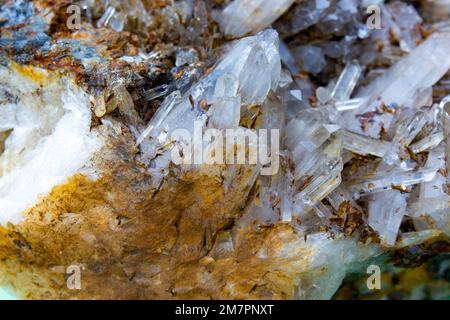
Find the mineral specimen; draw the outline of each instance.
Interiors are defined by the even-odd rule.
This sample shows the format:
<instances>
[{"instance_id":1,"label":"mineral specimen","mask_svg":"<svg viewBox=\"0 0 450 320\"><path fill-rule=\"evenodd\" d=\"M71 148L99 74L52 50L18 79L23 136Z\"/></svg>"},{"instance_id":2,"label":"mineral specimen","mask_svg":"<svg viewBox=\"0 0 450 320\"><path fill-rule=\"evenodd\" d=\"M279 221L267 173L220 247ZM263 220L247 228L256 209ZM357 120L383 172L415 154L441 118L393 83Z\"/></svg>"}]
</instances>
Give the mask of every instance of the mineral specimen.
<instances>
[{"instance_id":1,"label":"mineral specimen","mask_svg":"<svg viewBox=\"0 0 450 320\"><path fill-rule=\"evenodd\" d=\"M450 223L449 173L450 169L450 42L448 1L425 2L416 6L400 1L319 0L291 1L238 0L230 1L172 0L160 1L9 1L0 6L0 286L18 298L41 299L326 299L344 296L345 286L338 290L348 274L360 273L370 263L392 257L386 266L415 254L420 261L449 251ZM380 29L369 27L365 9L376 4L382 14ZM79 270L78 278L68 277L70 270Z\"/></svg>"}]
</instances>

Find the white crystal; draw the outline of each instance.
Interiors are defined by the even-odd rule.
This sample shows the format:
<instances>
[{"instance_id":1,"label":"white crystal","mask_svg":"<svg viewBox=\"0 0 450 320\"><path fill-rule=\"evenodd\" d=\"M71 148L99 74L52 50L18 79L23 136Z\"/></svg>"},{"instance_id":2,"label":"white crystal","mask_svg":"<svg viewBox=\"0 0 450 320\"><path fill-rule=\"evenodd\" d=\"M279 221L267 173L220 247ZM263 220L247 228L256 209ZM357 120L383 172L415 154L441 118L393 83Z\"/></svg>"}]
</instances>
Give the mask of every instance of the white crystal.
<instances>
[{"instance_id":1,"label":"white crystal","mask_svg":"<svg viewBox=\"0 0 450 320\"><path fill-rule=\"evenodd\" d=\"M450 49L450 33L434 33L425 41L408 55L400 60L381 76L366 87L359 91L357 97L370 97L367 104L356 110L347 112L342 119L343 124L348 130L375 137L379 137L379 123L383 121L385 128L389 128L392 121L392 115L386 114L377 117L376 121L370 123L367 132L363 131L358 121L357 115L372 111L381 105L381 103L388 105L395 103L404 107L411 107L406 105L420 88L428 88L434 85L450 68L450 57L448 53Z\"/></svg>"},{"instance_id":2,"label":"white crystal","mask_svg":"<svg viewBox=\"0 0 450 320\"><path fill-rule=\"evenodd\" d=\"M373 155L379 157L383 157L390 148L390 143L380 140L361 135L344 129L340 132L343 140L343 147L348 150L361 155Z\"/></svg>"},{"instance_id":3,"label":"white crystal","mask_svg":"<svg viewBox=\"0 0 450 320\"><path fill-rule=\"evenodd\" d=\"M340 112L345 111L354 110L359 108L365 104L366 103L367 103L368 98L366 97L364 98L357 98L346 100L338 101L334 103L335 108Z\"/></svg>"},{"instance_id":4,"label":"white crystal","mask_svg":"<svg viewBox=\"0 0 450 320\"><path fill-rule=\"evenodd\" d=\"M255 36L241 39L228 51L211 74L202 80L202 84L207 84L212 82L222 74L227 73L233 74L239 80L239 93L244 104L259 104L263 102L269 91L277 88L281 72L281 64L278 49L278 35L276 31L270 29L259 33Z\"/></svg>"},{"instance_id":5,"label":"white crystal","mask_svg":"<svg viewBox=\"0 0 450 320\"><path fill-rule=\"evenodd\" d=\"M215 128L226 129L230 129L239 127L240 116L241 102L240 96L229 98L222 98L224 99L214 101L210 109L211 117L210 115L209 125Z\"/></svg>"},{"instance_id":6,"label":"white crystal","mask_svg":"<svg viewBox=\"0 0 450 320\"><path fill-rule=\"evenodd\" d=\"M322 219L330 219L333 215L329 209L321 202L319 200L313 207L313 209L318 216Z\"/></svg>"},{"instance_id":7,"label":"white crystal","mask_svg":"<svg viewBox=\"0 0 450 320\"><path fill-rule=\"evenodd\" d=\"M309 177L306 185L295 197L296 206L299 211L306 206L312 206L324 198L338 186L341 182L341 177L340 173L342 170L343 164L341 156L342 140L337 138L332 138L323 147L319 148L311 155L296 160L296 167L295 178L299 179L303 177Z\"/></svg>"},{"instance_id":8,"label":"white crystal","mask_svg":"<svg viewBox=\"0 0 450 320\"><path fill-rule=\"evenodd\" d=\"M401 161L401 156L405 149L422 129L425 125L427 121L427 116L424 112L420 111L411 116L405 119L402 122L396 129L396 132L391 145L390 150L386 154L384 158L387 164L392 165Z\"/></svg>"},{"instance_id":9,"label":"white crystal","mask_svg":"<svg viewBox=\"0 0 450 320\"><path fill-rule=\"evenodd\" d=\"M421 244L429 239L439 237L442 233L442 231L434 229L430 229L432 230L426 230L415 232L410 232L404 233L402 234L400 239L397 244L396 243L395 249L401 249L401 248L413 246Z\"/></svg>"},{"instance_id":10,"label":"white crystal","mask_svg":"<svg viewBox=\"0 0 450 320\"><path fill-rule=\"evenodd\" d=\"M89 96L68 79L54 79L44 70L36 69L32 72L42 75L49 80L41 89L41 84L6 67L0 66L0 94L7 92L19 99L1 103L2 115L0 119L0 131L13 129L4 142L4 151L0 156L0 224L8 221L16 223L21 219L20 213L34 205L39 196L47 194L54 186L64 182L81 169L101 146L101 140L90 130L91 118ZM4 101L3 96L0 101Z\"/></svg>"},{"instance_id":11,"label":"white crystal","mask_svg":"<svg viewBox=\"0 0 450 320\"><path fill-rule=\"evenodd\" d=\"M435 133L427 136L413 144L410 145L410 148L413 153L420 153L436 147L437 146L443 141L444 137L444 136L443 132L437 132Z\"/></svg>"},{"instance_id":12,"label":"white crystal","mask_svg":"<svg viewBox=\"0 0 450 320\"><path fill-rule=\"evenodd\" d=\"M342 203L345 201L349 201L352 206L361 210L362 212L362 209L357 204L354 200L350 192L341 184L341 185L331 192L326 198L334 209L337 211Z\"/></svg>"},{"instance_id":13,"label":"white crystal","mask_svg":"<svg viewBox=\"0 0 450 320\"><path fill-rule=\"evenodd\" d=\"M406 207L407 203L404 195L400 192L385 191L374 195L369 204L369 217L368 221L370 226L379 233L380 238L385 245L392 246L395 244L399 228L403 217L406 211Z\"/></svg>"},{"instance_id":14,"label":"white crystal","mask_svg":"<svg viewBox=\"0 0 450 320\"><path fill-rule=\"evenodd\" d=\"M326 88L322 87L318 87L316 90L316 96L318 100L321 104L325 104L330 101L331 97L331 92Z\"/></svg>"},{"instance_id":15,"label":"white crystal","mask_svg":"<svg viewBox=\"0 0 450 320\"><path fill-rule=\"evenodd\" d=\"M269 26L289 8L293 4L295 0L233 0L222 12L220 19L220 24L224 33L235 37L239 37L251 32L257 32Z\"/></svg>"},{"instance_id":16,"label":"white crystal","mask_svg":"<svg viewBox=\"0 0 450 320\"><path fill-rule=\"evenodd\" d=\"M159 129L163 122L168 116L180 100L181 98L179 91L175 91L165 99L160 107L153 117L151 123L147 127L136 140L136 145L140 145L150 134L154 129Z\"/></svg>"},{"instance_id":17,"label":"white crystal","mask_svg":"<svg viewBox=\"0 0 450 320\"><path fill-rule=\"evenodd\" d=\"M409 186L432 180L436 174L436 168L422 168L415 171L411 170L407 171L403 170L391 170L379 172L372 178L357 182L352 185L352 189L356 195L363 195L376 193L391 189L395 186Z\"/></svg>"},{"instance_id":18,"label":"white crystal","mask_svg":"<svg viewBox=\"0 0 450 320\"><path fill-rule=\"evenodd\" d=\"M291 90L290 93L291 95L297 99L297 100L302 101L302 92L299 90Z\"/></svg>"}]
</instances>

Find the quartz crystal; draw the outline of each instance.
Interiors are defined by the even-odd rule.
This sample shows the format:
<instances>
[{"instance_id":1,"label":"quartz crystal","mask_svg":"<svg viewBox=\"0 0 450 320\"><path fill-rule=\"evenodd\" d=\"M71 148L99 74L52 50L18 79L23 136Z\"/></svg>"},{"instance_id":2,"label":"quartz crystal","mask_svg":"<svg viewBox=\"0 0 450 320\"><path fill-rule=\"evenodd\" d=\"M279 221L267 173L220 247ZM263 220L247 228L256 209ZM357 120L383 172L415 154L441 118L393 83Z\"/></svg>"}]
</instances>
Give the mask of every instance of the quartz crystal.
<instances>
[{"instance_id":1,"label":"quartz crystal","mask_svg":"<svg viewBox=\"0 0 450 320\"><path fill-rule=\"evenodd\" d=\"M380 237L385 244L391 246L396 243L398 231L404 215L406 211L406 207L407 203L404 195L399 192L393 192L385 191L374 195L369 204L369 223L371 227L379 233ZM389 206L385 204L389 202Z\"/></svg>"},{"instance_id":2,"label":"quartz crystal","mask_svg":"<svg viewBox=\"0 0 450 320\"><path fill-rule=\"evenodd\" d=\"M318 73L322 71L326 64L324 56L323 51L320 47L318 47L311 45L304 45L306 46L301 46L297 48L294 52L294 57L297 58L301 66L304 71L314 73Z\"/></svg>"},{"instance_id":3,"label":"quartz crystal","mask_svg":"<svg viewBox=\"0 0 450 320\"><path fill-rule=\"evenodd\" d=\"M356 85L361 73L361 69L357 61L348 64L344 69L341 74L331 94L331 98L337 101L345 101L349 99Z\"/></svg>"},{"instance_id":4,"label":"quartz crystal","mask_svg":"<svg viewBox=\"0 0 450 320\"><path fill-rule=\"evenodd\" d=\"M373 155L379 157L384 157L391 145L387 142L375 139L362 135L343 129L342 131L343 147L348 150L361 155Z\"/></svg>"},{"instance_id":5,"label":"quartz crystal","mask_svg":"<svg viewBox=\"0 0 450 320\"><path fill-rule=\"evenodd\" d=\"M379 123L383 122L385 128L389 128L389 126L392 121L392 114L388 113L374 116L374 121L368 122L368 128L363 130L355 117L366 112L371 112L382 103L387 105L394 104L402 106L406 108L419 107L411 100L416 92L421 88L429 87L433 85L447 72L450 67L450 59L446 53L450 47L450 34L446 33L441 34L437 33L430 36L427 40L405 57L394 65L381 76L365 87L358 92L358 97L370 97L366 105L343 116L342 122L344 123L345 127L352 131L364 133L377 138L379 134Z\"/></svg>"},{"instance_id":6,"label":"quartz crystal","mask_svg":"<svg viewBox=\"0 0 450 320\"><path fill-rule=\"evenodd\" d=\"M394 188L397 186L407 186L429 181L433 179L436 173L436 168L425 168L413 171L393 170L388 170L376 173L374 177L367 179L362 179L362 181L355 181L352 185L352 190L357 194L362 195L375 193Z\"/></svg>"}]
</instances>

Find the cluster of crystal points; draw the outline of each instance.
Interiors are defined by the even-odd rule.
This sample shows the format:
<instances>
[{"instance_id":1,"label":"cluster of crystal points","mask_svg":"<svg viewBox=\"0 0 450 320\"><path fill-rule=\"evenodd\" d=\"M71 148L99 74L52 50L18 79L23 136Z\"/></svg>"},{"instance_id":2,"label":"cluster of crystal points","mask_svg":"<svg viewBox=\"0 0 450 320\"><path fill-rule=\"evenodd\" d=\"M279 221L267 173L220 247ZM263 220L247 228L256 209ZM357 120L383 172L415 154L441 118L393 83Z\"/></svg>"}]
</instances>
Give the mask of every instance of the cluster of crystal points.
<instances>
[{"instance_id":1,"label":"cluster of crystal points","mask_svg":"<svg viewBox=\"0 0 450 320\"><path fill-rule=\"evenodd\" d=\"M280 157L280 168L274 175L260 176L261 165L253 166L246 182L257 195L249 198L247 206L233 224L238 228L253 228L253 221L263 227L285 224L291 226L302 237L285 243L279 258L281 265L307 247L312 253L304 269L296 270L295 274L305 274L303 289L296 292L295 298L329 298L335 292L350 267L389 249L397 249L439 237L450 237L450 96L450 82L445 78L450 68L450 5L449 1L425 1L422 18L413 6L400 1L328 0L234 0L212 12L224 41L219 59L207 70L201 69L201 36L207 34L205 6L201 1L172 1L156 14L146 11L143 1L80 1L97 28L109 28L117 32L133 29L147 36L149 29L165 30L164 37L178 41L179 47L141 51L133 57L124 55L117 59L134 66L143 63L151 64L169 51L175 56L173 69L182 75L174 81L146 90L140 98L146 102L162 101L148 123L133 119L134 112L121 110L139 149L138 159L151 176L152 188L160 189L173 166L171 149L184 143L172 137L173 130L184 129L194 134L196 120L206 129L280 130L280 150L275 156ZM47 152L57 149L65 135L57 130L67 121L67 127L91 144L90 149L69 153L84 155L68 169L48 174L62 178L51 182L59 183L81 166L96 145L87 130L90 121L86 117L86 110L73 107L74 97L68 96L70 110L60 110L52 123L35 127L20 123L20 104L11 102L9 111L0 115L0 205L8 204L9 190L12 184L2 172L9 154L21 153L21 128L31 135L43 128L51 132ZM90 91L94 115L107 123L104 117L115 110L110 105L124 103L133 105L133 97L119 80L110 89L114 98L107 101L100 90ZM383 29L371 31L365 23L365 10L373 1L381 8ZM238 165L217 166L224 170L223 191L225 195L240 173ZM100 60L94 53L82 59L86 69ZM86 47L71 45L71 55L88 55ZM197 163L182 170L209 169L209 164ZM214 150L218 141L204 141L204 150ZM430 36L420 29L425 19L430 28ZM10 19L7 9L0 13L0 21ZM26 150L32 155L46 145ZM408 231L400 228L406 220L409 224ZM1 67L0 75L8 75L8 69ZM2 216L0 222L18 220ZM9 45L9 39L0 39L0 44ZM314 273L324 267L329 271L320 274ZM66 44L52 43L52 49ZM48 192L51 186L47 186L38 192ZM88 104L86 96L82 94L84 106ZM265 252L257 252L258 258L264 257ZM230 239L226 245L234 249ZM53 88L47 88L49 97ZM61 155L61 161L70 162Z\"/></svg>"},{"instance_id":2,"label":"cluster of crystal points","mask_svg":"<svg viewBox=\"0 0 450 320\"><path fill-rule=\"evenodd\" d=\"M450 70L450 33L437 31L417 46L404 26L389 20L403 42L400 46L406 53L380 76L364 86L358 86L363 70L367 68L355 59L350 60L337 78L331 80L329 86L316 88L317 104L313 107L306 101L295 73L295 59L285 44L281 43L281 58L287 69L280 69L279 41L277 33L270 29L237 41L225 54L214 70L182 96L176 91L167 98L147 128L138 139L138 145L149 136L156 142L155 150L168 143L170 130L183 126L191 131L195 119L210 120L209 125L218 128L236 128L247 105L262 105L264 115L272 109L269 128L277 128L283 132L281 155L284 165L279 174L261 182L262 202L252 210L257 218L260 214L270 220L279 219L294 224L301 230L310 230L316 224L328 227L342 204L348 202L368 214L362 219L379 234L382 245L393 246L403 237L424 241L433 229L450 232L450 200L447 188L448 135L445 130L449 115L445 110L447 99L432 103L432 87ZM224 33L235 36L257 31L270 24L292 2L286 1L234 1L222 12ZM398 11L413 24L422 21L414 9L401 3L394 3L382 8L391 13ZM314 48L303 46L305 70L317 70L317 52L306 53ZM207 113L190 110L189 97L195 100L205 99L213 105ZM399 235L400 226L405 216L413 220L416 231ZM356 10L356 1L341 1L338 6L339 10ZM371 156L355 170L355 165L348 165L359 156ZM417 154L429 154L424 164L417 161ZM344 7L344 2L351 6Z\"/></svg>"}]
</instances>

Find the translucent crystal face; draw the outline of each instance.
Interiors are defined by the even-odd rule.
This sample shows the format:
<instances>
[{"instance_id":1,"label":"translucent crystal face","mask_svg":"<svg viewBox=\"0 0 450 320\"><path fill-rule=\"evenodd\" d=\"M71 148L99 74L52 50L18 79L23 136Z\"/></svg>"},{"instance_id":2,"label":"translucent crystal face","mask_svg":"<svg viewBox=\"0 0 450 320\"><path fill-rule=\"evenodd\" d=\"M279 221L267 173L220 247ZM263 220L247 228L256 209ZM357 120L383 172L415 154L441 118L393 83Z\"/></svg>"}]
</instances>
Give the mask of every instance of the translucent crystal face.
<instances>
[{"instance_id":1,"label":"translucent crystal face","mask_svg":"<svg viewBox=\"0 0 450 320\"><path fill-rule=\"evenodd\" d=\"M273 22L288 8L294 3L294 0L271 0L267 1L259 0L254 1L233 1L226 7L222 13L221 20L221 25L225 33L237 37L242 36L250 32L259 31L269 26Z\"/></svg>"}]
</instances>

